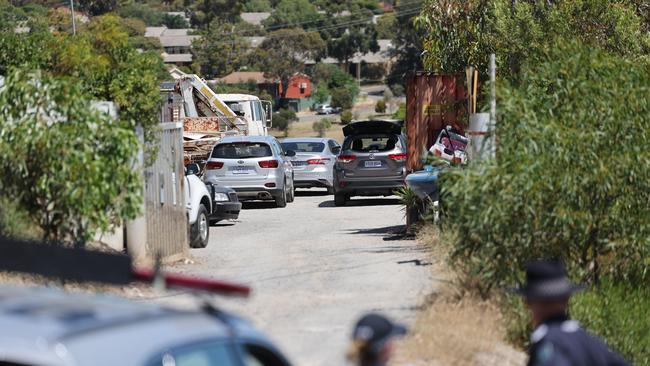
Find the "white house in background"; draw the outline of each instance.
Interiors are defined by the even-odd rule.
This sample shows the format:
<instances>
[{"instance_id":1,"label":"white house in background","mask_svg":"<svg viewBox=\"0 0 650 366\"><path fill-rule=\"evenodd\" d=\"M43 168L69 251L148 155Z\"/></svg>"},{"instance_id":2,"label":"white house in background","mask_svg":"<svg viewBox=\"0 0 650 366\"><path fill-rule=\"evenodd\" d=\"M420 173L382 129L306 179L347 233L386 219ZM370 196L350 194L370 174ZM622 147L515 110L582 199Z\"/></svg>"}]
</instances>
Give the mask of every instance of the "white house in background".
<instances>
[{"instance_id":1,"label":"white house in background","mask_svg":"<svg viewBox=\"0 0 650 366\"><path fill-rule=\"evenodd\" d=\"M263 21L270 17L271 13L267 12L244 12L240 14L240 16L244 22L254 25L261 26Z\"/></svg>"},{"instance_id":2,"label":"white house in background","mask_svg":"<svg viewBox=\"0 0 650 366\"><path fill-rule=\"evenodd\" d=\"M145 37L157 38L164 49L164 51L161 55L163 59L164 63L180 66L189 66L192 62L191 46L193 40L194 40L200 37L196 35L190 35L189 33L192 29L169 29L164 26L160 27L147 27L145 31Z\"/></svg>"}]
</instances>

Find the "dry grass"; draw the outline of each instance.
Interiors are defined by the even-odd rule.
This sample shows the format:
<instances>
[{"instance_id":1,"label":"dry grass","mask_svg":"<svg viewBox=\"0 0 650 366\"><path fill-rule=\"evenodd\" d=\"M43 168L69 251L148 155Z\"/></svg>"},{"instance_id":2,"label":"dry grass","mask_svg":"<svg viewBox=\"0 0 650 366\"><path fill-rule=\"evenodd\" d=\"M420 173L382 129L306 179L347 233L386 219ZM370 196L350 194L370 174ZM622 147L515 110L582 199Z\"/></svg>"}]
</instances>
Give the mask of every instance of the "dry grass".
<instances>
[{"instance_id":1,"label":"dry grass","mask_svg":"<svg viewBox=\"0 0 650 366\"><path fill-rule=\"evenodd\" d=\"M148 298L155 295L153 290L150 285L142 283L134 283L123 286L118 286L95 283L63 281L51 279L36 275L4 272L0 271L0 285L27 287L35 286L50 287L56 287L70 292L96 294L110 294L116 296L132 298Z\"/></svg>"},{"instance_id":2,"label":"dry grass","mask_svg":"<svg viewBox=\"0 0 650 366\"><path fill-rule=\"evenodd\" d=\"M456 284L455 275L443 262L433 266L437 278L443 279L437 293L433 294L418 315L416 322L408 336L398 343L394 365L521 365L525 364L525 355L505 344L505 334L504 321L498 308L491 302L479 299L459 289ZM432 258L443 258L447 250L434 229L426 228L419 233L420 240L431 248Z\"/></svg>"}]
</instances>

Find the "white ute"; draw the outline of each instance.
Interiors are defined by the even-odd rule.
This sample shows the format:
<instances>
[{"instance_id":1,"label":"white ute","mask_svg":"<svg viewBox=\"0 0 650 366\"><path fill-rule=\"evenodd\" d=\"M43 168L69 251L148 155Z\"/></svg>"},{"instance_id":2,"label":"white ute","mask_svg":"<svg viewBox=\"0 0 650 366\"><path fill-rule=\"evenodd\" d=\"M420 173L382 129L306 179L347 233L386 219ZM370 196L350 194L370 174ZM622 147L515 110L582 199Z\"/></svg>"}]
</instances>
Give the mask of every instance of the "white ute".
<instances>
[{"instance_id":1,"label":"white ute","mask_svg":"<svg viewBox=\"0 0 650 366\"><path fill-rule=\"evenodd\" d=\"M190 168L186 169L184 189L185 199L188 218L189 238L190 247L195 248L203 248L207 246L209 239L209 225L210 227L209 215L212 211L212 201L211 196L205 184L196 174L197 173Z\"/></svg>"}]
</instances>

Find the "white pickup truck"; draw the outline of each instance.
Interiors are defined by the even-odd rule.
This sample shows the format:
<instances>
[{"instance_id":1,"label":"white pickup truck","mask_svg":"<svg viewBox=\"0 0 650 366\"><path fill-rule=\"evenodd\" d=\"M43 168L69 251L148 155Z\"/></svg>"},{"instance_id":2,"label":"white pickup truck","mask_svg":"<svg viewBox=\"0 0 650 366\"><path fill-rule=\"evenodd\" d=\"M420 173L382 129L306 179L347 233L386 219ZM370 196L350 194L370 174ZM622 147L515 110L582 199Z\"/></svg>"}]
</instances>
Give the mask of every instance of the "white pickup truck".
<instances>
[{"instance_id":1,"label":"white pickup truck","mask_svg":"<svg viewBox=\"0 0 650 366\"><path fill-rule=\"evenodd\" d=\"M213 223L227 219L237 219L241 208L241 202L239 202L235 191L229 188L209 183L205 183L196 175L200 172L197 164L189 164L186 169L184 190L188 221L188 234L190 247L195 248L202 248L206 247L209 241L209 226Z\"/></svg>"}]
</instances>

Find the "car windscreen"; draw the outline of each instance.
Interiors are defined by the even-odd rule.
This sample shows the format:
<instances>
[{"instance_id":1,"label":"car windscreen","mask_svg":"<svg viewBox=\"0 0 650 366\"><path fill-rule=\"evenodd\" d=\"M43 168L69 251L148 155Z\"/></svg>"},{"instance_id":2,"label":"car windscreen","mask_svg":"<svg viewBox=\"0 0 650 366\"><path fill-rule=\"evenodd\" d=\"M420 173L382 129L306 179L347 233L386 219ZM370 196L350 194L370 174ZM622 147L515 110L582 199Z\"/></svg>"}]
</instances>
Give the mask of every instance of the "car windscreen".
<instances>
[{"instance_id":1,"label":"car windscreen","mask_svg":"<svg viewBox=\"0 0 650 366\"><path fill-rule=\"evenodd\" d=\"M357 152L380 152L393 150L396 146L398 142L398 139L397 135L369 135L367 136L352 136L346 139L344 143L343 150L351 150Z\"/></svg>"},{"instance_id":2,"label":"car windscreen","mask_svg":"<svg viewBox=\"0 0 650 366\"><path fill-rule=\"evenodd\" d=\"M281 142L282 147L285 152L290 150L294 151L298 153L318 153L323 152L325 148L325 144L320 142Z\"/></svg>"},{"instance_id":3,"label":"car windscreen","mask_svg":"<svg viewBox=\"0 0 650 366\"><path fill-rule=\"evenodd\" d=\"M242 142L240 143L223 143L216 145L212 153L212 158L233 159L258 158L263 157L272 156L272 152L271 148L268 144L259 142Z\"/></svg>"}]
</instances>

